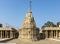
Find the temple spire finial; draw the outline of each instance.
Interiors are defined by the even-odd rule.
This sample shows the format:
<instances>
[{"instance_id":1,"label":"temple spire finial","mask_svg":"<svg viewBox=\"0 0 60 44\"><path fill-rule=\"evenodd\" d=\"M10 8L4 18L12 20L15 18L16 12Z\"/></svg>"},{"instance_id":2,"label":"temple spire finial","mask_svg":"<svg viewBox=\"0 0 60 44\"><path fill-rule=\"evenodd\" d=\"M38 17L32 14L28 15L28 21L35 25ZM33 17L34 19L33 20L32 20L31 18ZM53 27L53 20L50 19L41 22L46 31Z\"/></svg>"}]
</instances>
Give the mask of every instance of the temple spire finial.
<instances>
[{"instance_id":1,"label":"temple spire finial","mask_svg":"<svg viewBox=\"0 0 60 44\"><path fill-rule=\"evenodd\" d=\"M29 11L31 11L32 4L32 0L30 0L29 5Z\"/></svg>"}]
</instances>

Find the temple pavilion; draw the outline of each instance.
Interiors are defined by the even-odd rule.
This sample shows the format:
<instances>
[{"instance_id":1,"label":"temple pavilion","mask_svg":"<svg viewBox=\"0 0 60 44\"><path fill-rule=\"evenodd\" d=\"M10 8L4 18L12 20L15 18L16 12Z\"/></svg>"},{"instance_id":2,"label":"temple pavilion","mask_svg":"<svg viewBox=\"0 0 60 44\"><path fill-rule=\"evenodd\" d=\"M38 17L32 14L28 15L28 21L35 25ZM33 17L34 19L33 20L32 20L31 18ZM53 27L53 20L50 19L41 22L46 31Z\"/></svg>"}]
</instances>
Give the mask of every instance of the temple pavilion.
<instances>
[{"instance_id":1,"label":"temple pavilion","mask_svg":"<svg viewBox=\"0 0 60 44\"><path fill-rule=\"evenodd\" d=\"M45 38L55 38L59 39L60 37L60 25L59 23L59 27L45 27L43 30L44 35L45 33Z\"/></svg>"},{"instance_id":2,"label":"temple pavilion","mask_svg":"<svg viewBox=\"0 0 60 44\"><path fill-rule=\"evenodd\" d=\"M8 27L4 27L0 26L0 39L9 38L16 38L17 37L17 33L18 33L16 29L14 28Z\"/></svg>"}]
</instances>

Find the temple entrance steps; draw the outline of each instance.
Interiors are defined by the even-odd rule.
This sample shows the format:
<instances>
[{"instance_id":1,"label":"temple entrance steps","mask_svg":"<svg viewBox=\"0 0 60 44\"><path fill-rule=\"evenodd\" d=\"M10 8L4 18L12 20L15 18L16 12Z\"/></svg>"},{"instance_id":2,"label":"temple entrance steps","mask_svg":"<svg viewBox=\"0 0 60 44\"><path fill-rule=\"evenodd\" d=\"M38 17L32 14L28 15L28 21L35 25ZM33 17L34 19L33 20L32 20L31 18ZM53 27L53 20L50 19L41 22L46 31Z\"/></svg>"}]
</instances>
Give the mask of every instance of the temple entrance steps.
<instances>
[{"instance_id":1,"label":"temple entrance steps","mask_svg":"<svg viewBox=\"0 0 60 44\"><path fill-rule=\"evenodd\" d=\"M0 42L4 41L8 41L14 38L0 38Z\"/></svg>"},{"instance_id":2,"label":"temple entrance steps","mask_svg":"<svg viewBox=\"0 0 60 44\"><path fill-rule=\"evenodd\" d=\"M48 40L50 40L59 41L60 43L60 39L54 38L48 38Z\"/></svg>"}]
</instances>

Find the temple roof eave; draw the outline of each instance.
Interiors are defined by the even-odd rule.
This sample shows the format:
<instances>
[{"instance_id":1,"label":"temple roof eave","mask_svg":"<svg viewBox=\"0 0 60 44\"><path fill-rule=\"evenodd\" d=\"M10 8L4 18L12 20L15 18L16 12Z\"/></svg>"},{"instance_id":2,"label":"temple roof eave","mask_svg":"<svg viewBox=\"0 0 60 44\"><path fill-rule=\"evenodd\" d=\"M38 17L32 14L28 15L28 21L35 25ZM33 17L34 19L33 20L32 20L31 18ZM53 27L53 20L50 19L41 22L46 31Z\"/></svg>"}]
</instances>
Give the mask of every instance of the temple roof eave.
<instances>
[{"instance_id":1,"label":"temple roof eave","mask_svg":"<svg viewBox=\"0 0 60 44\"><path fill-rule=\"evenodd\" d=\"M0 27L0 30L15 30L15 29L8 27Z\"/></svg>"},{"instance_id":2,"label":"temple roof eave","mask_svg":"<svg viewBox=\"0 0 60 44\"><path fill-rule=\"evenodd\" d=\"M60 30L60 27L46 27L42 30Z\"/></svg>"}]
</instances>

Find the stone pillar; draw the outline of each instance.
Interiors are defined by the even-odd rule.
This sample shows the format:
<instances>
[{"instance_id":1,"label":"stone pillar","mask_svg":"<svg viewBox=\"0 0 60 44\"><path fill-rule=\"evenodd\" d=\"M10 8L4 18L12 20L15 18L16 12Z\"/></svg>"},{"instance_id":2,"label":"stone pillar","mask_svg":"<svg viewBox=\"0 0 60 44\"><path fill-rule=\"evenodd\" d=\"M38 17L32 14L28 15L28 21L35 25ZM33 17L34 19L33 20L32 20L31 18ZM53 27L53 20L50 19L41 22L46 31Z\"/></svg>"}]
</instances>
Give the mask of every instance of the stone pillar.
<instances>
[{"instance_id":1,"label":"stone pillar","mask_svg":"<svg viewBox=\"0 0 60 44\"><path fill-rule=\"evenodd\" d=\"M13 39L14 37L14 31L13 33Z\"/></svg>"},{"instance_id":2,"label":"stone pillar","mask_svg":"<svg viewBox=\"0 0 60 44\"><path fill-rule=\"evenodd\" d=\"M11 30L10 33L10 38L13 38L13 34Z\"/></svg>"},{"instance_id":3,"label":"stone pillar","mask_svg":"<svg viewBox=\"0 0 60 44\"><path fill-rule=\"evenodd\" d=\"M7 34L5 30L5 38L7 38Z\"/></svg>"},{"instance_id":4,"label":"stone pillar","mask_svg":"<svg viewBox=\"0 0 60 44\"><path fill-rule=\"evenodd\" d=\"M53 38L53 30L51 30L51 32L50 37Z\"/></svg>"},{"instance_id":5,"label":"stone pillar","mask_svg":"<svg viewBox=\"0 0 60 44\"><path fill-rule=\"evenodd\" d=\"M8 30L6 33L6 37L8 38Z\"/></svg>"},{"instance_id":6,"label":"stone pillar","mask_svg":"<svg viewBox=\"0 0 60 44\"><path fill-rule=\"evenodd\" d=\"M59 40L60 38L60 29L59 31Z\"/></svg>"},{"instance_id":7,"label":"stone pillar","mask_svg":"<svg viewBox=\"0 0 60 44\"><path fill-rule=\"evenodd\" d=\"M6 30L5 32L5 39L6 37Z\"/></svg>"},{"instance_id":8,"label":"stone pillar","mask_svg":"<svg viewBox=\"0 0 60 44\"><path fill-rule=\"evenodd\" d=\"M1 31L1 39L2 37L2 29Z\"/></svg>"},{"instance_id":9,"label":"stone pillar","mask_svg":"<svg viewBox=\"0 0 60 44\"><path fill-rule=\"evenodd\" d=\"M15 32L13 32L13 36L15 39Z\"/></svg>"},{"instance_id":10,"label":"stone pillar","mask_svg":"<svg viewBox=\"0 0 60 44\"><path fill-rule=\"evenodd\" d=\"M48 31L45 31L45 37L48 38Z\"/></svg>"},{"instance_id":11,"label":"stone pillar","mask_svg":"<svg viewBox=\"0 0 60 44\"><path fill-rule=\"evenodd\" d=\"M57 29L56 31L56 39L57 37Z\"/></svg>"},{"instance_id":12,"label":"stone pillar","mask_svg":"<svg viewBox=\"0 0 60 44\"><path fill-rule=\"evenodd\" d=\"M59 33L57 29L57 38L59 38Z\"/></svg>"},{"instance_id":13,"label":"stone pillar","mask_svg":"<svg viewBox=\"0 0 60 44\"><path fill-rule=\"evenodd\" d=\"M55 37L55 33L56 33L54 29L54 34L53 32L54 35L54 39Z\"/></svg>"},{"instance_id":14,"label":"stone pillar","mask_svg":"<svg viewBox=\"0 0 60 44\"><path fill-rule=\"evenodd\" d=\"M3 39L4 37L4 30L3 32Z\"/></svg>"},{"instance_id":15,"label":"stone pillar","mask_svg":"<svg viewBox=\"0 0 60 44\"><path fill-rule=\"evenodd\" d=\"M33 32L31 34L32 38L32 42L34 37L33 30L33 28L31 31Z\"/></svg>"},{"instance_id":16,"label":"stone pillar","mask_svg":"<svg viewBox=\"0 0 60 44\"><path fill-rule=\"evenodd\" d=\"M0 39L1 37L1 30L0 32Z\"/></svg>"}]
</instances>

